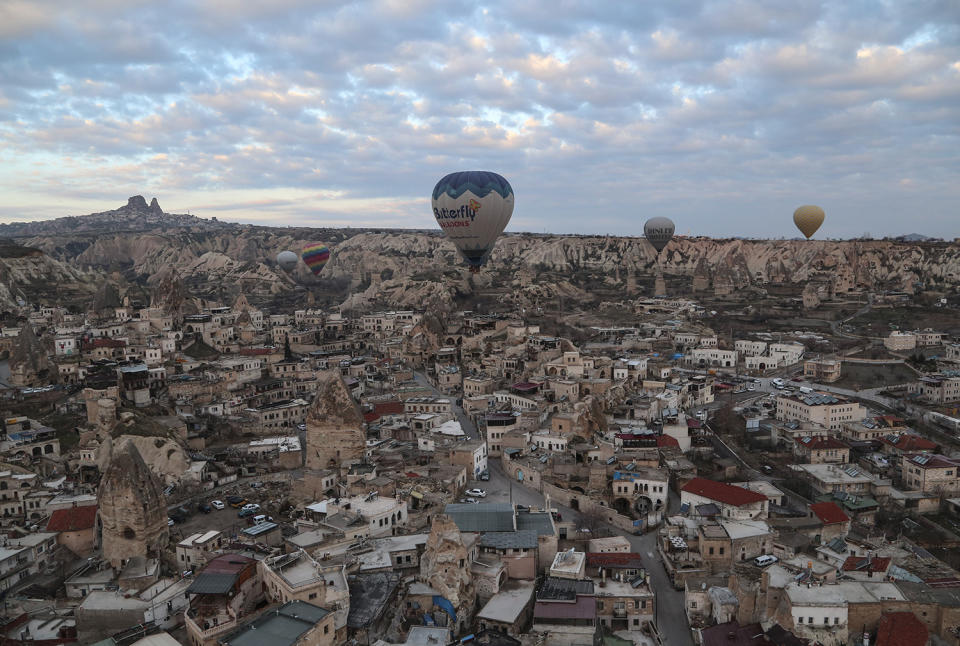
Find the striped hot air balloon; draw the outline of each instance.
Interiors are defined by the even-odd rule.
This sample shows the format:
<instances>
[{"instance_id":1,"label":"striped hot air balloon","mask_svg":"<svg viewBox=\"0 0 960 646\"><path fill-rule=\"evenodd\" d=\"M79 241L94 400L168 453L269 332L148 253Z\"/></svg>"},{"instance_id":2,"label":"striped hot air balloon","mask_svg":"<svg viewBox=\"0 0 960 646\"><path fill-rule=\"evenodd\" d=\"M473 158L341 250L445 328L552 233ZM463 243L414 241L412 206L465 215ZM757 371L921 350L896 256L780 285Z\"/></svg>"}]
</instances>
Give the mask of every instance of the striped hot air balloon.
<instances>
[{"instance_id":1,"label":"striped hot air balloon","mask_svg":"<svg viewBox=\"0 0 960 646\"><path fill-rule=\"evenodd\" d=\"M328 248L325 244L318 242L307 244L302 250L301 257L306 265L315 276L320 274L330 257L330 252Z\"/></svg>"}]
</instances>

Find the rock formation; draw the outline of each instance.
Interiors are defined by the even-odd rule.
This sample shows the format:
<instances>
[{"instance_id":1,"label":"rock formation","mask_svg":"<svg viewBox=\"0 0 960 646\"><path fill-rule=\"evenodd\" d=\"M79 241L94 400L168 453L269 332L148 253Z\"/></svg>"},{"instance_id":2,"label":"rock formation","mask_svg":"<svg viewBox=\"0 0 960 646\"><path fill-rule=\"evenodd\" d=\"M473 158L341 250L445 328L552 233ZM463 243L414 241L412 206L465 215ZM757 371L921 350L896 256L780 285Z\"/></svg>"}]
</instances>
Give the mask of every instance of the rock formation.
<instances>
[{"instance_id":1,"label":"rock formation","mask_svg":"<svg viewBox=\"0 0 960 646\"><path fill-rule=\"evenodd\" d=\"M366 437L363 417L337 369L323 371L318 377L318 387L315 398L306 418L306 472L304 482L307 495L316 496L323 492L318 489L320 472L331 469L338 470L364 458Z\"/></svg>"},{"instance_id":2,"label":"rock formation","mask_svg":"<svg viewBox=\"0 0 960 646\"><path fill-rule=\"evenodd\" d=\"M133 442L126 442L113 453L98 490L98 502L102 528L102 542L103 558L119 569L132 557L159 558L167 545L168 533L166 502L160 482L147 466Z\"/></svg>"},{"instance_id":3,"label":"rock formation","mask_svg":"<svg viewBox=\"0 0 960 646\"><path fill-rule=\"evenodd\" d=\"M114 310L121 306L122 302L120 298L119 291L114 283L108 280L104 280L100 285L95 294L91 307L91 311L97 316L103 318L113 318L115 313Z\"/></svg>"},{"instance_id":4,"label":"rock formation","mask_svg":"<svg viewBox=\"0 0 960 646\"><path fill-rule=\"evenodd\" d=\"M175 323L181 323L184 317L199 312L198 308L191 298L179 274L174 269L166 272L154 287L151 293L151 306L162 308L165 314L173 315Z\"/></svg>"},{"instance_id":5,"label":"rock formation","mask_svg":"<svg viewBox=\"0 0 960 646\"><path fill-rule=\"evenodd\" d=\"M30 323L25 323L21 329L9 357L10 377L10 385L17 387L24 387L41 386L57 380L57 368L49 359L47 350L40 338L37 337Z\"/></svg>"},{"instance_id":6,"label":"rock formation","mask_svg":"<svg viewBox=\"0 0 960 646\"><path fill-rule=\"evenodd\" d=\"M656 262L651 247L643 238L517 234L502 236L482 274L468 276L452 244L441 235L409 231L276 229L227 224L185 215L163 213L158 204L135 195L125 207L94 215L0 226L0 235L32 236L23 243L44 252L44 257L0 258L0 301L28 292L36 295L38 282L61 286L67 283L23 279L55 258L65 271L94 274L85 278L92 285L110 271L131 269L139 280L155 287L174 271L195 295L226 301L244 290L255 306L276 300L278 296L308 302L337 302L345 309L365 310L386 305L451 311L480 295L524 306L560 297L582 302L632 291L634 284L652 284L657 264L670 285L692 285L696 291L736 297L746 287L768 284L796 285L798 292L809 280L830 280L837 294L852 290L904 290L921 283L925 289L945 291L960 284L960 245L956 242L879 240L827 241L714 239L690 237L675 238ZM320 236L332 247L332 258L319 281L303 270L289 275L275 268L271 260L279 250L295 249ZM11 268L10 280L3 275L4 264ZM682 275L687 281L671 280Z\"/></svg>"},{"instance_id":7,"label":"rock formation","mask_svg":"<svg viewBox=\"0 0 960 646\"><path fill-rule=\"evenodd\" d=\"M420 580L436 590L439 596L449 601L456 611L457 627L470 625L476 601L476 593L471 570L471 559L459 528L449 516L439 515L434 517L431 529L420 564Z\"/></svg>"}]
</instances>

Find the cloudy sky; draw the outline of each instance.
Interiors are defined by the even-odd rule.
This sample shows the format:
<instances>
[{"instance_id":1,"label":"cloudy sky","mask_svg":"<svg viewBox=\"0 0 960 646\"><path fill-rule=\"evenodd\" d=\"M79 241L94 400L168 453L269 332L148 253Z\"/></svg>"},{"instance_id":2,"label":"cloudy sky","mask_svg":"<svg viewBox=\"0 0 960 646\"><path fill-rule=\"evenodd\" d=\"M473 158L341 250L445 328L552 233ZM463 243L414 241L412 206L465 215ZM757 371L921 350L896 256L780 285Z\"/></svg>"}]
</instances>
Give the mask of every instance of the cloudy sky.
<instances>
[{"instance_id":1,"label":"cloudy sky","mask_svg":"<svg viewBox=\"0 0 960 646\"><path fill-rule=\"evenodd\" d=\"M819 237L898 234L960 235L960 10L957 0L828 1L673 0L669 2L582 0L471 2L459 0L382 0L371 2L212 0L141 2L134 0L2 0L0 12L0 222L114 209L135 193L158 198L165 210L262 224L434 227L428 197L437 179L451 170L493 169L511 180L517 204L509 231L639 234L647 216L673 217L679 234L793 236L791 213L801 203L820 203L828 213Z\"/></svg>"}]
</instances>

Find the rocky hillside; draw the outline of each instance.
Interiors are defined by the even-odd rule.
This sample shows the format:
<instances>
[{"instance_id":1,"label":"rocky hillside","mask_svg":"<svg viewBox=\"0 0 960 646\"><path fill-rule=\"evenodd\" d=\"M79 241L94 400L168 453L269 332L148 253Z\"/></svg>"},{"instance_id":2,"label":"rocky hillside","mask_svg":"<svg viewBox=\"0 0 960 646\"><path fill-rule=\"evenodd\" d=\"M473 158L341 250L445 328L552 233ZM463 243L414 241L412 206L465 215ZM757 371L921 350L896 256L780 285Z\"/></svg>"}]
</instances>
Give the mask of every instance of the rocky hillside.
<instances>
[{"instance_id":1,"label":"rocky hillside","mask_svg":"<svg viewBox=\"0 0 960 646\"><path fill-rule=\"evenodd\" d=\"M48 220L0 224L0 236L9 237L67 234L85 232L142 231L154 229L182 228L199 229L221 229L234 227L239 225L218 222L216 218L204 219L191 215L165 213L154 196L149 206L143 196L137 195L129 198L127 204L117 209L83 216L69 216Z\"/></svg>"},{"instance_id":2,"label":"rocky hillside","mask_svg":"<svg viewBox=\"0 0 960 646\"><path fill-rule=\"evenodd\" d=\"M8 303L18 295L47 303L54 282L61 293L92 294L104 276L120 282L121 292L148 295L176 276L194 297L229 301L242 291L256 305L339 305L359 311L380 306L446 308L465 305L477 299L528 306L561 296L573 305L649 294L658 266L652 248L643 238L506 234L501 238L486 268L477 276L467 273L451 244L438 232L270 228L213 223L190 216L171 216L135 197L122 209L74 219L80 223L68 232L55 227L18 240L0 260L0 303ZM706 290L723 283L737 290L751 286L778 285L795 287L797 295L808 281L828 282L839 291L858 288L908 290L919 284L943 291L954 291L960 281L960 244L925 241L777 241L695 238L677 238L664 251L658 263L673 293L689 292L696 277ZM313 239L329 244L333 256L318 279L301 264L288 275L275 264L275 254L284 249L296 250ZM167 218L190 218L205 225L171 226Z\"/></svg>"}]
</instances>

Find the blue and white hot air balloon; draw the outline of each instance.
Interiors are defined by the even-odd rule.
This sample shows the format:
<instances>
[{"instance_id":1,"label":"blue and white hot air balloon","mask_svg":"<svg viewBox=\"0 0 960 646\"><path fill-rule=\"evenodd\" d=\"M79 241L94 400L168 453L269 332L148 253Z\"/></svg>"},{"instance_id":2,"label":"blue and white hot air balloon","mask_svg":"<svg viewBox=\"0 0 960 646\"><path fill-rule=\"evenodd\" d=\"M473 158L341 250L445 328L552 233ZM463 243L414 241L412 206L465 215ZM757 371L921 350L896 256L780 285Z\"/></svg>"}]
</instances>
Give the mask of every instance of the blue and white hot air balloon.
<instances>
[{"instance_id":1,"label":"blue and white hot air balloon","mask_svg":"<svg viewBox=\"0 0 960 646\"><path fill-rule=\"evenodd\" d=\"M446 175L435 186L432 197L433 213L444 233L454 244L466 260L472 272L476 273L490 255L496 240L508 223L514 208L514 195L512 187L501 175L488 171L462 171Z\"/></svg>"}]
</instances>

